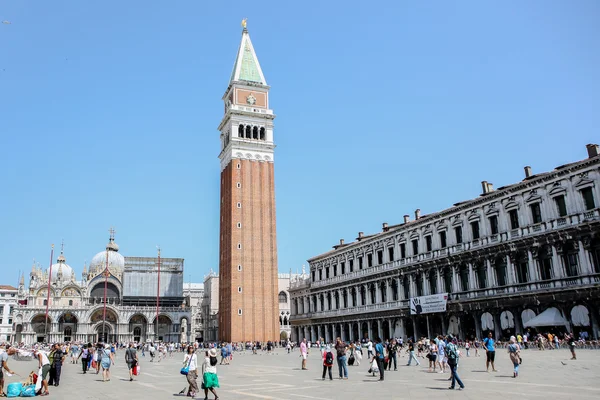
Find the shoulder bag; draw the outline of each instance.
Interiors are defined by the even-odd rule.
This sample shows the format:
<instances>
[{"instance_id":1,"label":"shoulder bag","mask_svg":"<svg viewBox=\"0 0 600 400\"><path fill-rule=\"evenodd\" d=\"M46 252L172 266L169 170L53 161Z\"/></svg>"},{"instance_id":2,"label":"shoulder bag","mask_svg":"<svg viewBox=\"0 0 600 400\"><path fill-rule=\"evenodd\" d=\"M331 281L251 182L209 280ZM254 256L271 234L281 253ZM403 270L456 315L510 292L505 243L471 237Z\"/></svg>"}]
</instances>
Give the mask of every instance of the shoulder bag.
<instances>
[{"instance_id":1,"label":"shoulder bag","mask_svg":"<svg viewBox=\"0 0 600 400\"><path fill-rule=\"evenodd\" d=\"M187 376L189 374L189 370L192 359L194 355L195 354L191 354L189 359L187 365L180 370L180 373Z\"/></svg>"}]
</instances>

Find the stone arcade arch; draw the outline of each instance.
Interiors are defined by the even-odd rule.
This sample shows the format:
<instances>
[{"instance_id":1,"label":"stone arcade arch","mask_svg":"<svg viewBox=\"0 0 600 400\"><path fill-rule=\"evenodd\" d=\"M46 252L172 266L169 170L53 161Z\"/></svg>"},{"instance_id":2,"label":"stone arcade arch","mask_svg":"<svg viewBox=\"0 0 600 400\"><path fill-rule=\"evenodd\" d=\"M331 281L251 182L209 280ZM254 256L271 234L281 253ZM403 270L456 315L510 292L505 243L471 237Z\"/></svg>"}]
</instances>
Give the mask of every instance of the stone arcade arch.
<instances>
[{"instance_id":1,"label":"stone arcade arch","mask_svg":"<svg viewBox=\"0 0 600 400\"><path fill-rule=\"evenodd\" d=\"M160 341L172 341L176 342L180 339L177 337L174 341L172 337L173 336L172 327L173 323L170 317L166 315L162 314L158 316L158 324L156 318L154 318L153 323L155 330L155 338ZM175 333L178 334L178 332Z\"/></svg>"},{"instance_id":2,"label":"stone arcade arch","mask_svg":"<svg viewBox=\"0 0 600 400\"><path fill-rule=\"evenodd\" d=\"M145 342L147 338L148 324L148 320L144 315L140 314L134 314L129 321L129 332L131 332L133 336L133 340L138 343Z\"/></svg>"},{"instance_id":3,"label":"stone arcade arch","mask_svg":"<svg viewBox=\"0 0 600 400\"><path fill-rule=\"evenodd\" d=\"M44 314L38 314L31 319L31 330L36 333L36 341L39 343L44 342L48 331L50 331L51 327L52 319L48 315L47 324L47 329L46 326L46 318Z\"/></svg>"},{"instance_id":4,"label":"stone arcade arch","mask_svg":"<svg viewBox=\"0 0 600 400\"><path fill-rule=\"evenodd\" d=\"M106 307L106 314L104 317L104 307L100 307L91 312L90 318L90 322L92 326L91 332L95 335L95 340L99 342L105 343L108 341L116 341L118 332L117 333L118 315L111 307Z\"/></svg>"},{"instance_id":5,"label":"stone arcade arch","mask_svg":"<svg viewBox=\"0 0 600 400\"><path fill-rule=\"evenodd\" d=\"M78 320L76 316L70 312L66 312L59 317L58 320L59 327L58 328L59 332L61 332L63 336L63 340L66 342L74 341L74 336L77 332L78 328Z\"/></svg>"}]
</instances>

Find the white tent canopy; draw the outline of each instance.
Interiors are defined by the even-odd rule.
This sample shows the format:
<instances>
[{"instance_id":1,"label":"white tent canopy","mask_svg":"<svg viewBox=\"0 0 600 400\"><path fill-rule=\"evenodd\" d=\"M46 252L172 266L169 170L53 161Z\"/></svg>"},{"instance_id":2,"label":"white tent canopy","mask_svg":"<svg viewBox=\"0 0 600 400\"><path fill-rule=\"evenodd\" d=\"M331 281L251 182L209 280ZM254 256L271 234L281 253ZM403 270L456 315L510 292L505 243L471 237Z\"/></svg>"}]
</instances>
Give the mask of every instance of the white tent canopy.
<instances>
[{"instance_id":1,"label":"white tent canopy","mask_svg":"<svg viewBox=\"0 0 600 400\"><path fill-rule=\"evenodd\" d=\"M524 327L533 327L556 326L568 326L568 321L565 319L557 308L552 307L547 309L541 313L537 316L524 323Z\"/></svg>"}]
</instances>

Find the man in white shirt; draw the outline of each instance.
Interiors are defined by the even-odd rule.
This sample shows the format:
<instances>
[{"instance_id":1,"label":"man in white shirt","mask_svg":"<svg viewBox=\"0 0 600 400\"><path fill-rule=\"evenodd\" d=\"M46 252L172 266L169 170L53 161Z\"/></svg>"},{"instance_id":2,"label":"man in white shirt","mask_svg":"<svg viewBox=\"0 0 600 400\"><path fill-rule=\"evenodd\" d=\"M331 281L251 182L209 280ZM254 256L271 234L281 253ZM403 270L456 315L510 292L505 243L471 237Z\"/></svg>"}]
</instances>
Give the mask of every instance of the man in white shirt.
<instances>
[{"instance_id":1,"label":"man in white shirt","mask_svg":"<svg viewBox=\"0 0 600 400\"><path fill-rule=\"evenodd\" d=\"M368 353L368 357L370 360L373 356L373 344L371 340L369 339L368 338L367 349Z\"/></svg>"}]
</instances>

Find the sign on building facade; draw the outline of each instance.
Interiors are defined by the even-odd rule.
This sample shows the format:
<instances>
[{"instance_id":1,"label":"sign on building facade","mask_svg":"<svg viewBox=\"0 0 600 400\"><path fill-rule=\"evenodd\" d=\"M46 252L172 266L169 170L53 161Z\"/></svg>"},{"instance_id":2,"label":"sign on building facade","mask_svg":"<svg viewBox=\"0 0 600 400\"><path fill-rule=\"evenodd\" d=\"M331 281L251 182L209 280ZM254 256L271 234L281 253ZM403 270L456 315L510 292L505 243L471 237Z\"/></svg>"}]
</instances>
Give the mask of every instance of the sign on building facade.
<instances>
[{"instance_id":1,"label":"sign on building facade","mask_svg":"<svg viewBox=\"0 0 600 400\"><path fill-rule=\"evenodd\" d=\"M416 315L440 312L445 312L447 307L448 293L441 293L432 295L417 297L410 297L410 315Z\"/></svg>"}]
</instances>

